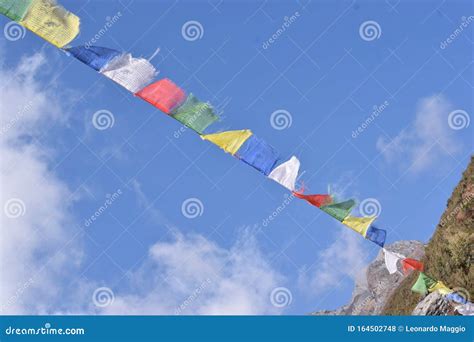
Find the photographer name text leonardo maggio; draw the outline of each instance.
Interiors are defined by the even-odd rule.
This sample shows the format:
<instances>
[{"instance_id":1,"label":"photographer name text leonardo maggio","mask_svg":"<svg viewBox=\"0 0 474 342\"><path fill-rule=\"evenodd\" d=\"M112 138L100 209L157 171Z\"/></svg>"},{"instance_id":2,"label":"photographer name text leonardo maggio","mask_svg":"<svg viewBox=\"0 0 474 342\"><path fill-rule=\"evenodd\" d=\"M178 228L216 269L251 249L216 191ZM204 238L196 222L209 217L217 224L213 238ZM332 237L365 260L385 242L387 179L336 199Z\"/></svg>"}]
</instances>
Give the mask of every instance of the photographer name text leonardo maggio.
<instances>
[{"instance_id":1,"label":"photographer name text leonardo maggio","mask_svg":"<svg viewBox=\"0 0 474 342\"><path fill-rule=\"evenodd\" d=\"M411 333L426 332L445 332L453 334L463 333L467 330L466 329L465 327L460 325L458 326L449 326L443 325L437 326L431 325L433 326L405 326L405 332Z\"/></svg>"}]
</instances>

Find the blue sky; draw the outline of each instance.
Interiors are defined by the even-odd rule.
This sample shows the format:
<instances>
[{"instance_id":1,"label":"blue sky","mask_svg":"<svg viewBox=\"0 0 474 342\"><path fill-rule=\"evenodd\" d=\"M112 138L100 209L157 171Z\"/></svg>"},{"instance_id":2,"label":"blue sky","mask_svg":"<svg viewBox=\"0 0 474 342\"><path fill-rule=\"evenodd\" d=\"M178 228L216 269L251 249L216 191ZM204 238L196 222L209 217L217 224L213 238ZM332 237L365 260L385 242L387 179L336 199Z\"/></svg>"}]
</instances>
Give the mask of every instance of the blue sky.
<instances>
[{"instance_id":1,"label":"blue sky","mask_svg":"<svg viewBox=\"0 0 474 342\"><path fill-rule=\"evenodd\" d=\"M53 267L9 308L15 312L27 312L34 293L44 293L54 282L53 306L35 304L36 312L172 313L191 296L181 313L244 313L299 314L342 306L350 298L355 278L380 249L303 201L294 200L266 227L261 222L285 202L287 190L187 130L180 131L182 125L29 32L22 38L14 41L2 36L2 73L13 75L19 92L2 98L7 120L26 101L25 88L40 92L42 99L34 98L36 115L26 115L33 123L22 123L9 140L1 143L20 160L31 159L35 166L17 182L18 173L3 173L4 202L12 197L23 199L26 214L17 219L3 218L2 230L17 226L40 237L34 241L15 235L30 271L11 273L18 287L58 251L65 257L45 268ZM227 1L61 1L64 6L81 17L81 33L71 45L88 43L115 14L120 17L95 44L133 53L135 57L149 58L160 47L160 53L151 60L163 77L169 77L187 91L223 110L223 120L212 129L249 129L272 144L286 160L294 153L301 161L302 180L310 193L325 193L329 186L340 198L374 199L381 205L377 226L388 231L387 243L411 239L428 242L453 189L469 161L473 146L473 124L455 130L449 120L452 111L470 120L473 112L472 22L449 43L444 42L474 11L469 1L407 1L273 2ZM93 114L103 109L111 112L115 122L112 127L99 131L92 123ZM113 293L114 302L106 307L91 304L96 289L105 287ZM291 294L291 303L281 308L270 301L271 291L282 286ZM182 213L183 202L194 197L202 204L199 217L189 218ZM182 28L188 21L198 21L202 36L195 40L183 39ZM282 130L273 128L271 114L283 109L292 124ZM90 226L84 223L115 193L114 201ZM366 36L359 29L366 21L375 21L376 37ZM353 133L371 116L375 105L386 107L357 135ZM294 19L282 34L276 32L291 15ZM12 297L15 286L4 290L2 301ZM30 216L40 204L42 219ZM25 76L25 65L30 66L34 81ZM2 28L10 21L1 17ZM273 43L264 45L276 33ZM42 199L41 192L53 194ZM24 263L11 268L25 268Z\"/></svg>"}]
</instances>

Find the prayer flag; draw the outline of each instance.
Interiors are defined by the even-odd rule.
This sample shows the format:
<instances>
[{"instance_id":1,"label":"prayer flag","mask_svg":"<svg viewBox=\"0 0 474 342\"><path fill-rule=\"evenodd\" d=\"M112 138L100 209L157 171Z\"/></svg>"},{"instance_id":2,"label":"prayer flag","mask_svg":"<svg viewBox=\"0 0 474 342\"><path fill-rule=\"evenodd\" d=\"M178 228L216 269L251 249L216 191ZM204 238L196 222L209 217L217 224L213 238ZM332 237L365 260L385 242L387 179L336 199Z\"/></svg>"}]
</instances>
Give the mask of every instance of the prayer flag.
<instances>
[{"instance_id":1,"label":"prayer flag","mask_svg":"<svg viewBox=\"0 0 474 342\"><path fill-rule=\"evenodd\" d=\"M417 260L409 258L406 258L402 260L402 268L404 273L406 274L411 270L417 270L421 272L424 270L424 266L423 263Z\"/></svg>"},{"instance_id":2,"label":"prayer flag","mask_svg":"<svg viewBox=\"0 0 474 342\"><path fill-rule=\"evenodd\" d=\"M200 102L193 94L189 94L186 100L182 105L173 110L172 117L174 118L195 131L201 135L205 129L214 122L218 120L218 116L214 114L212 106L208 103ZM176 106L176 102L172 102L167 105L168 110ZM178 102L181 100L179 97Z\"/></svg>"},{"instance_id":3,"label":"prayer flag","mask_svg":"<svg viewBox=\"0 0 474 342\"><path fill-rule=\"evenodd\" d=\"M236 153L236 157L253 167L267 176L271 172L278 159L278 154L272 146L262 139L259 138L254 135L252 135L245 141Z\"/></svg>"},{"instance_id":4,"label":"prayer flag","mask_svg":"<svg viewBox=\"0 0 474 342\"><path fill-rule=\"evenodd\" d=\"M461 315L468 316L474 316L474 304L470 302L468 302L465 304L456 306L455 308Z\"/></svg>"},{"instance_id":5,"label":"prayer flag","mask_svg":"<svg viewBox=\"0 0 474 342\"><path fill-rule=\"evenodd\" d=\"M136 93L137 96L143 99L156 107L165 113L169 114L176 108L182 104L185 100L186 95L185 95L184 91L170 80L168 79L163 79L147 86Z\"/></svg>"},{"instance_id":6,"label":"prayer flag","mask_svg":"<svg viewBox=\"0 0 474 342\"><path fill-rule=\"evenodd\" d=\"M463 304L467 304L468 303L467 299L460 295L459 293L455 292L451 292L446 295L446 299L453 301L457 303Z\"/></svg>"},{"instance_id":7,"label":"prayer flag","mask_svg":"<svg viewBox=\"0 0 474 342\"><path fill-rule=\"evenodd\" d=\"M18 22L22 20L26 14L30 5L33 0L0 0L0 13L3 14L13 20Z\"/></svg>"},{"instance_id":8,"label":"prayer flag","mask_svg":"<svg viewBox=\"0 0 474 342\"><path fill-rule=\"evenodd\" d=\"M430 291L428 292L433 292L438 291L440 294L445 295L449 294L453 292L453 290L452 290L446 286L443 282L439 281L432 286L432 287L428 289Z\"/></svg>"},{"instance_id":9,"label":"prayer flag","mask_svg":"<svg viewBox=\"0 0 474 342\"><path fill-rule=\"evenodd\" d=\"M88 47L84 46L77 46L66 49L66 50L79 60L97 71L99 71L103 68L113 59L121 55L120 52L112 49L96 46L92 46Z\"/></svg>"},{"instance_id":10,"label":"prayer flag","mask_svg":"<svg viewBox=\"0 0 474 342\"><path fill-rule=\"evenodd\" d=\"M271 180L272 179L277 182L291 191L295 191L296 181L298 174L300 166L300 162L296 156L292 156L289 160L279 165L274 169L271 172L268 176Z\"/></svg>"},{"instance_id":11,"label":"prayer flag","mask_svg":"<svg viewBox=\"0 0 474 342\"><path fill-rule=\"evenodd\" d=\"M349 215L342 221L343 224L365 237L366 235L367 230L372 223L376 218L376 216L362 217L356 217Z\"/></svg>"},{"instance_id":12,"label":"prayer flag","mask_svg":"<svg viewBox=\"0 0 474 342\"><path fill-rule=\"evenodd\" d=\"M332 203L332 198L330 195L324 194L320 194L306 195L301 192L297 191L293 191L294 196L299 198L304 199L309 203L319 208L322 206L326 206Z\"/></svg>"},{"instance_id":13,"label":"prayer flag","mask_svg":"<svg viewBox=\"0 0 474 342\"><path fill-rule=\"evenodd\" d=\"M428 276L422 272L420 272L420 273L417 280L411 289L414 293L415 292L422 294L426 294L427 293L429 288L435 285L436 281Z\"/></svg>"},{"instance_id":14,"label":"prayer flag","mask_svg":"<svg viewBox=\"0 0 474 342\"><path fill-rule=\"evenodd\" d=\"M386 236L386 230L380 229L372 225L367 230L365 238L377 244L382 247L384 247Z\"/></svg>"},{"instance_id":15,"label":"prayer flag","mask_svg":"<svg viewBox=\"0 0 474 342\"><path fill-rule=\"evenodd\" d=\"M346 201L342 202L329 204L330 205L321 206L320 209L324 211L338 220L342 222L350 213L352 209L355 205L355 201L351 199L351 200Z\"/></svg>"},{"instance_id":16,"label":"prayer flag","mask_svg":"<svg viewBox=\"0 0 474 342\"><path fill-rule=\"evenodd\" d=\"M79 18L72 13L67 11L61 6L57 4L55 0L33 0L24 17L19 23L52 44L60 48L66 45L70 42L78 35L80 22Z\"/></svg>"},{"instance_id":17,"label":"prayer flag","mask_svg":"<svg viewBox=\"0 0 474 342\"><path fill-rule=\"evenodd\" d=\"M236 130L210 134L201 135L202 140L207 140L213 143L221 148L227 152L233 155L237 152L242 145L252 134L251 130L245 129L247 130Z\"/></svg>"},{"instance_id":18,"label":"prayer flag","mask_svg":"<svg viewBox=\"0 0 474 342\"><path fill-rule=\"evenodd\" d=\"M156 69L146 59L133 57L128 52L111 60L105 67L100 70L100 73L111 79L131 92L136 93L152 81L157 73Z\"/></svg>"},{"instance_id":19,"label":"prayer flag","mask_svg":"<svg viewBox=\"0 0 474 342\"><path fill-rule=\"evenodd\" d=\"M396 273L398 269L397 267L398 261L406 257L403 255L383 249L385 258L385 263L386 267L390 274L392 274Z\"/></svg>"}]
</instances>

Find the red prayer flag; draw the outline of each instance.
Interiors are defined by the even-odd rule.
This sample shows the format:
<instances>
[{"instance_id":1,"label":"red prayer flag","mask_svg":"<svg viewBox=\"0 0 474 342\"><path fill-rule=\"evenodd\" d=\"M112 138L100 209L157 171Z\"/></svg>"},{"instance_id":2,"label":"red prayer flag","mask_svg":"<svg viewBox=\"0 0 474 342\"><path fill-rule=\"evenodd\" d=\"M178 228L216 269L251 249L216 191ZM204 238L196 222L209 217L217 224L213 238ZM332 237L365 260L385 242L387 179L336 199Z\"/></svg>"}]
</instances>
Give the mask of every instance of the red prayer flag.
<instances>
[{"instance_id":1,"label":"red prayer flag","mask_svg":"<svg viewBox=\"0 0 474 342\"><path fill-rule=\"evenodd\" d=\"M184 91L176 85L169 79L163 79L147 86L136 93L135 95L143 99L156 107L169 115L172 111L183 103L186 97Z\"/></svg>"},{"instance_id":2,"label":"red prayer flag","mask_svg":"<svg viewBox=\"0 0 474 342\"><path fill-rule=\"evenodd\" d=\"M331 196L326 194L322 194L306 195L301 192L299 192L295 191L294 193L293 191L293 195L298 198L304 199L311 204L319 208L319 207L327 205L331 203L332 203L332 198Z\"/></svg>"},{"instance_id":3,"label":"red prayer flag","mask_svg":"<svg viewBox=\"0 0 474 342\"><path fill-rule=\"evenodd\" d=\"M404 273L406 274L411 270L417 270L421 272L424 270L424 266L423 263L417 260L409 258L406 258L402 260L402 268Z\"/></svg>"}]
</instances>

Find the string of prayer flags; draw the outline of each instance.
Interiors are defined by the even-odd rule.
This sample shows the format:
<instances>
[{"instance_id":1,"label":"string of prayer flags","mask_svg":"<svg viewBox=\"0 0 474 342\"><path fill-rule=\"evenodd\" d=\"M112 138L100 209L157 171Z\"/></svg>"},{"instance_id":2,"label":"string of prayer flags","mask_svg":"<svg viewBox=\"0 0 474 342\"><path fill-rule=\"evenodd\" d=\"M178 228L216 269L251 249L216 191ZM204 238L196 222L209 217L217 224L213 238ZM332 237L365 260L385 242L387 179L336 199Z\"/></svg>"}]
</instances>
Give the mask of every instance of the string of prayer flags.
<instances>
[{"instance_id":1,"label":"string of prayer flags","mask_svg":"<svg viewBox=\"0 0 474 342\"><path fill-rule=\"evenodd\" d=\"M342 222L350 213L352 209L355 205L355 201L351 199L351 200L346 201L342 202L329 204L330 205L321 206L320 209L324 211L333 217Z\"/></svg>"},{"instance_id":2,"label":"string of prayer flags","mask_svg":"<svg viewBox=\"0 0 474 342\"><path fill-rule=\"evenodd\" d=\"M202 135L205 129L218 119L209 103L200 102L192 93L187 98L184 91L167 78L150 84L158 72L147 59L133 57L128 53L122 53L112 49L94 46L78 46L64 49L76 58L133 93L197 132L203 140L209 141L257 169L292 192L294 196L302 199L319 208L383 248L387 232L372 225L376 217L355 217L349 215L356 202L352 200L335 203L331 195L305 195L303 190L296 191L296 181L300 166L299 160L294 156L289 160L275 167L279 155L269 144L253 135L250 130L236 130ZM0 0L0 13L17 22L59 48L63 48L78 35L80 23L79 18L58 5L56 0ZM474 305L439 281L434 280L422 272L424 267L421 262L384 249L386 266L390 274L397 272L398 260L401 260L403 271L416 270L421 271L411 291L424 294L435 291L445 295L447 299L463 304L455 307L461 315L474 315Z\"/></svg>"},{"instance_id":3,"label":"string of prayer flags","mask_svg":"<svg viewBox=\"0 0 474 342\"><path fill-rule=\"evenodd\" d=\"M366 235L367 230L376 218L376 216L362 217L357 217L349 215L342 221L343 224L365 237Z\"/></svg>"},{"instance_id":4,"label":"string of prayer flags","mask_svg":"<svg viewBox=\"0 0 474 342\"><path fill-rule=\"evenodd\" d=\"M143 99L167 114L170 114L173 110L179 106L185 101L186 97L185 92L170 80L168 79L162 79L145 87L135 94L137 96Z\"/></svg>"},{"instance_id":5,"label":"string of prayer flags","mask_svg":"<svg viewBox=\"0 0 474 342\"><path fill-rule=\"evenodd\" d=\"M367 231L365 238L369 240L379 245L379 246L383 248L385 243L386 237L386 230L377 228L375 226L371 225Z\"/></svg>"},{"instance_id":6,"label":"string of prayer flags","mask_svg":"<svg viewBox=\"0 0 474 342\"><path fill-rule=\"evenodd\" d=\"M300 166L300 162L296 156L292 156L289 160L281 164L274 168L268 176L271 179L275 181L291 191L296 191L296 181L299 171Z\"/></svg>"},{"instance_id":7,"label":"string of prayer flags","mask_svg":"<svg viewBox=\"0 0 474 342\"><path fill-rule=\"evenodd\" d=\"M252 132L247 129L243 130L236 130L228 131L217 133L201 135L202 140L207 140L218 146L225 151L233 155L237 152L245 141L252 136Z\"/></svg>"},{"instance_id":8,"label":"string of prayer flags","mask_svg":"<svg viewBox=\"0 0 474 342\"><path fill-rule=\"evenodd\" d=\"M428 276L422 272L420 272L417 280L411 289L414 292L421 293L419 294L424 294L428 293L428 289L432 287L436 284L436 281Z\"/></svg>"},{"instance_id":9,"label":"string of prayer flags","mask_svg":"<svg viewBox=\"0 0 474 342\"><path fill-rule=\"evenodd\" d=\"M465 316L474 316L474 304L469 302L466 303L462 305L455 306L456 311L462 315Z\"/></svg>"},{"instance_id":10,"label":"string of prayer flags","mask_svg":"<svg viewBox=\"0 0 474 342\"><path fill-rule=\"evenodd\" d=\"M411 270L417 270L423 273L424 267L423 263L417 260L409 258L406 258L402 260L402 266L403 272L404 274L408 274Z\"/></svg>"},{"instance_id":11,"label":"string of prayer flags","mask_svg":"<svg viewBox=\"0 0 474 342\"><path fill-rule=\"evenodd\" d=\"M384 255L385 263L386 267L389 272L389 274L393 274L397 272L398 270L398 266L397 268L398 261L405 258L406 257L398 253L389 251L384 248L383 251L384 251Z\"/></svg>"},{"instance_id":12,"label":"string of prayer flags","mask_svg":"<svg viewBox=\"0 0 474 342\"><path fill-rule=\"evenodd\" d=\"M453 291L452 292L446 295L446 299L453 301L457 303L463 304L467 304L468 303L467 299L458 293Z\"/></svg>"},{"instance_id":13,"label":"string of prayer flags","mask_svg":"<svg viewBox=\"0 0 474 342\"><path fill-rule=\"evenodd\" d=\"M95 46L88 46L90 47L82 46L74 46L76 47L67 48L66 51L72 54L72 55L83 63L96 70L99 71L105 67L110 61L119 56L123 54L116 50L111 49L103 47Z\"/></svg>"},{"instance_id":14,"label":"string of prayer flags","mask_svg":"<svg viewBox=\"0 0 474 342\"><path fill-rule=\"evenodd\" d=\"M26 14L30 5L31 5L32 0L0 0L0 13L4 15L13 20L18 22L22 20Z\"/></svg>"},{"instance_id":15,"label":"string of prayer flags","mask_svg":"<svg viewBox=\"0 0 474 342\"><path fill-rule=\"evenodd\" d=\"M293 194L295 197L306 200L310 204L319 208L323 206L327 206L334 202L332 198L331 195L325 194L320 194L306 195L301 192L297 191L294 191Z\"/></svg>"},{"instance_id":16,"label":"string of prayer flags","mask_svg":"<svg viewBox=\"0 0 474 342\"><path fill-rule=\"evenodd\" d=\"M252 135L244 142L237 152L236 157L261 172L265 175L268 175L272 170L277 162L279 156L275 149L264 140Z\"/></svg>"},{"instance_id":17,"label":"string of prayer flags","mask_svg":"<svg viewBox=\"0 0 474 342\"><path fill-rule=\"evenodd\" d=\"M20 22L21 25L27 28L45 40L58 47L61 48L69 43L78 35L80 22L79 18L73 14L57 4L55 0L33 0L22 20Z\"/></svg>"},{"instance_id":18,"label":"string of prayer flags","mask_svg":"<svg viewBox=\"0 0 474 342\"><path fill-rule=\"evenodd\" d=\"M210 104L199 101L193 94L189 94L185 102L180 106L173 110L172 117L198 133L198 134L202 134L206 128L219 119L218 116L214 114L213 108ZM161 106L165 109L171 111L181 99L179 91L169 91L165 99L162 100ZM172 86L167 90L171 90ZM178 94L180 96L172 96Z\"/></svg>"},{"instance_id":19,"label":"string of prayer flags","mask_svg":"<svg viewBox=\"0 0 474 342\"><path fill-rule=\"evenodd\" d=\"M122 86L131 92L136 93L150 83L157 74L157 71L150 62L142 58L134 58L128 52L113 59L99 71L100 73Z\"/></svg>"}]
</instances>

